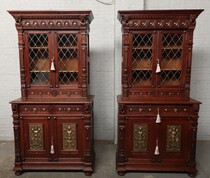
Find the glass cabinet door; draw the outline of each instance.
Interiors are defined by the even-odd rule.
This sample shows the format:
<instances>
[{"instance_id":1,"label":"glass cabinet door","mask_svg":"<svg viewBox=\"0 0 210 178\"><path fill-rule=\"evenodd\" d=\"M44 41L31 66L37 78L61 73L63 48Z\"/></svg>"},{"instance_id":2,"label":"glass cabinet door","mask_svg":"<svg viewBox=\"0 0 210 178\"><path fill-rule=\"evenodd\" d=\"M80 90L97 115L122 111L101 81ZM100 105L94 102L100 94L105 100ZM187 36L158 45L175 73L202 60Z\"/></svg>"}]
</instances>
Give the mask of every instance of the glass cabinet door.
<instances>
[{"instance_id":1,"label":"glass cabinet door","mask_svg":"<svg viewBox=\"0 0 210 178\"><path fill-rule=\"evenodd\" d=\"M49 33L43 32L40 33L28 33L27 36L27 42L26 49L28 56L28 60L27 60L29 68L25 70L27 70L28 74L27 76L29 76L27 79L27 85L30 86L50 85L50 58L49 45L50 47Z\"/></svg>"},{"instance_id":2,"label":"glass cabinet door","mask_svg":"<svg viewBox=\"0 0 210 178\"><path fill-rule=\"evenodd\" d=\"M153 59L155 56L155 51L154 47L155 41L154 34L151 32L148 32L144 33L134 33L132 37L132 84L135 88L135 86L147 87L152 85L153 83Z\"/></svg>"},{"instance_id":3,"label":"glass cabinet door","mask_svg":"<svg viewBox=\"0 0 210 178\"><path fill-rule=\"evenodd\" d=\"M160 35L161 39L160 41L163 44L159 45L163 48L160 50L160 64L161 70L159 82L158 82L160 86L164 87L173 86L179 86L182 84L182 80L183 70L182 71L184 51L183 49L184 47L183 39L184 41L184 37L183 33L164 32Z\"/></svg>"},{"instance_id":4,"label":"glass cabinet door","mask_svg":"<svg viewBox=\"0 0 210 178\"><path fill-rule=\"evenodd\" d=\"M69 86L78 85L78 53L79 55L78 48L78 34L76 33L70 33L64 32L66 33L58 33L56 36L57 39L55 40L57 45L57 65L58 67L56 80L56 86L63 86L67 85Z\"/></svg>"}]
</instances>

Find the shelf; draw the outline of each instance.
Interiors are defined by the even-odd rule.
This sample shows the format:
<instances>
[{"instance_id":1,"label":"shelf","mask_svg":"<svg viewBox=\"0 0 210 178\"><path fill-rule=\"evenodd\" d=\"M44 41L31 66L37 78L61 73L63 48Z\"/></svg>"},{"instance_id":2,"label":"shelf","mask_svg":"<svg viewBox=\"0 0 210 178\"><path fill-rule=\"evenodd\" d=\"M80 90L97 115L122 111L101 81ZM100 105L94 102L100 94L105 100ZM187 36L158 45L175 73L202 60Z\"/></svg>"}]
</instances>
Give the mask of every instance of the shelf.
<instances>
[{"instance_id":1,"label":"shelf","mask_svg":"<svg viewBox=\"0 0 210 178\"><path fill-rule=\"evenodd\" d=\"M51 83L49 81L45 82L37 81L33 81L35 82L31 83L31 86L44 85L49 85Z\"/></svg>"},{"instance_id":2,"label":"shelf","mask_svg":"<svg viewBox=\"0 0 210 178\"><path fill-rule=\"evenodd\" d=\"M140 49L138 50L143 49L153 49L153 46L133 46L132 49Z\"/></svg>"},{"instance_id":3,"label":"shelf","mask_svg":"<svg viewBox=\"0 0 210 178\"><path fill-rule=\"evenodd\" d=\"M132 69L132 71L152 71L152 69L142 68L143 69L138 68L136 69Z\"/></svg>"},{"instance_id":4,"label":"shelf","mask_svg":"<svg viewBox=\"0 0 210 178\"><path fill-rule=\"evenodd\" d=\"M47 70L42 70L44 71L36 70L32 70L34 71L30 71L30 73L49 73L51 71Z\"/></svg>"},{"instance_id":5,"label":"shelf","mask_svg":"<svg viewBox=\"0 0 210 178\"><path fill-rule=\"evenodd\" d=\"M172 68L161 68L161 71L181 71L180 67L179 69L173 68Z\"/></svg>"},{"instance_id":6,"label":"shelf","mask_svg":"<svg viewBox=\"0 0 210 178\"><path fill-rule=\"evenodd\" d=\"M162 46L162 49L183 49L183 48L182 44L181 46Z\"/></svg>"},{"instance_id":7,"label":"shelf","mask_svg":"<svg viewBox=\"0 0 210 178\"><path fill-rule=\"evenodd\" d=\"M137 86L148 86L152 85L152 81L150 80L140 80L142 81L138 80L134 82L133 81L132 85Z\"/></svg>"},{"instance_id":8,"label":"shelf","mask_svg":"<svg viewBox=\"0 0 210 178\"><path fill-rule=\"evenodd\" d=\"M176 70L181 70L182 66L182 61L180 60L171 60L170 62L166 61L162 61L161 65L161 69L166 69L167 71L167 69L171 70L175 69Z\"/></svg>"},{"instance_id":9,"label":"shelf","mask_svg":"<svg viewBox=\"0 0 210 178\"><path fill-rule=\"evenodd\" d=\"M78 49L78 46L72 46L66 47L58 46L58 49Z\"/></svg>"},{"instance_id":10,"label":"shelf","mask_svg":"<svg viewBox=\"0 0 210 178\"><path fill-rule=\"evenodd\" d=\"M59 71L59 73L78 73L78 71L70 70L66 70L62 71Z\"/></svg>"},{"instance_id":11,"label":"shelf","mask_svg":"<svg viewBox=\"0 0 210 178\"><path fill-rule=\"evenodd\" d=\"M170 81L165 80L164 82L163 80L161 86L177 86L181 85L181 80L168 80Z\"/></svg>"},{"instance_id":12,"label":"shelf","mask_svg":"<svg viewBox=\"0 0 210 178\"><path fill-rule=\"evenodd\" d=\"M66 71L78 71L78 60L70 59L72 60L62 60L62 62L60 62L59 66L59 70Z\"/></svg>"},{"instance_id":13,"label":"shelf","mask_svg":"<svg viewBox=\"0 0 210 178\"><path fill-rule=\"evenodd\" d=\"M29 46L29 49L48 49L50 47L46 46L42 46L38 47L40 46L33 47Z\"/></svg>"},{"instance_id":14,"label":"shelf","mask_svg":"<svg viewBox=\"0 0 210 178\"><path fill-rule=\"evenodd\" d=\"M152 59L135 59L137 60L133 61L132 65L132 69L136 69L134 70L138 69L142 70L142 69L146 70L144 69L151 70L152 68Z\"/></svg>"},{"instance_id":15,"label":"shelf","mask_svg":"<svg viewBox=\"0 0 210 178\"><path fill-rule=\"evenodd\" d=\"M61 83L60 81L60 85L78 85L78 81L68 81L70 82L65 81Z\"/></svg>"}]
</instances>

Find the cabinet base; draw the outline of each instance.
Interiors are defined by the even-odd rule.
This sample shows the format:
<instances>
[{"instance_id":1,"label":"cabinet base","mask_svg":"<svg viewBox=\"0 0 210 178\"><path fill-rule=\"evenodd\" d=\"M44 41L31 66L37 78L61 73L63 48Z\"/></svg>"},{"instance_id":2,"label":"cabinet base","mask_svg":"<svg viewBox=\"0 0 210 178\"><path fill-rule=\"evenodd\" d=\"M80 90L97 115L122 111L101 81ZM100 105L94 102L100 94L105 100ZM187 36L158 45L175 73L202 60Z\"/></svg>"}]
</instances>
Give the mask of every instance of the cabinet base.
<instances>
[{"instance_id":1,"label":"cabinet base","mask_svg":"<svg viewBox=\"0 0 210 178\"><path fill-rule=\"evenodd\" d=\"M186 166L180 167L175 167L177 166L172 167L168 166L169 167L161 165L159 167L156 163L156 165L150 165L146 167L143 165L138 165L134 164L130 165L126 165L126 163L123 167L121 162L118 166L117 164L116 170L119 176L123 176L128 172L137 171L142 172L140 171L147 172L167 172L182 173L186 173L191 177L196 177L197 173L197 170L193 168L186 168Z\"/></svg>"},{"instance_id":2,"label":"cabinet base","mask_svg":"<svg viewBox=\"0 0 210 178\"><path fill-rule=\"evenodd\" d=\"M45 163L47 164L41 163L40 165L38 164L31 164L23 163L21 167L20 166L16 167L14 167L15 175L18 176L22 175L24 172L35 171L69 171L78 171L85 172L83 173L87 176L91 176L94 171L93 168L93 163L87 165L74 163L67 165L60 163L62 164L55 163L54 165Z\"/></svg>"}]
</instances>

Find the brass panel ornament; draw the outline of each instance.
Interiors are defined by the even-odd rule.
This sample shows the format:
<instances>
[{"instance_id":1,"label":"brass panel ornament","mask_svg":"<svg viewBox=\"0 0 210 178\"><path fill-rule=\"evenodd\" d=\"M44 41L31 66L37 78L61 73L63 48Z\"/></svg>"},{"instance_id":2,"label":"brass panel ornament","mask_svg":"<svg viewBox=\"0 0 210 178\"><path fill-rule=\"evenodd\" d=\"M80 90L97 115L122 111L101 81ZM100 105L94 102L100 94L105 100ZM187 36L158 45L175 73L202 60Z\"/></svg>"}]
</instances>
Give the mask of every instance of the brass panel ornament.
<instances>
[{"instance_id":1,"label":"brass panel ornament","mask_svg":"<svg viewBox=\"0 0 210 178\"><path fill-rule=\"evenodd\" d=\"M133 129L133 151L147 151L148 143L148 125L138 124L134 124Z\"/></svg>"},{"instance_id":2,"label":"brass panel ornament","mask_svg":"<svg viewBox=\"0 0 210 178\"><path fill-rule=\"evenodd\" d=\"M167 140L166 151L170 151L171 152L176 151L180 151L181 149L181 125L168 125L167 128Z\"/></svg>"},{"instance_id":3,"label":"brass panel ornament","mask_svg":"<svg viewBox=\"0 0 210 178\"><path fill-rule=\"evenodd\" d=\"M43 124L29 124L29 144L30 150L35 151L43 150L44 149L43 134Z\"/></svg>"},{"instance_id":4,"label":"brass panel ornament","mask_svg":"<svg viewBox=\"0 0 210 178\"><path fill-rule=\"evenodd\" d=\"M68 151L76 150L77 149L77 145L76 141L77 137L76 135L77 133L76 128L76 124L72 124L66 123L64 124L62 124L63 141L63 150Z\"/></svg>"}]
</instances>

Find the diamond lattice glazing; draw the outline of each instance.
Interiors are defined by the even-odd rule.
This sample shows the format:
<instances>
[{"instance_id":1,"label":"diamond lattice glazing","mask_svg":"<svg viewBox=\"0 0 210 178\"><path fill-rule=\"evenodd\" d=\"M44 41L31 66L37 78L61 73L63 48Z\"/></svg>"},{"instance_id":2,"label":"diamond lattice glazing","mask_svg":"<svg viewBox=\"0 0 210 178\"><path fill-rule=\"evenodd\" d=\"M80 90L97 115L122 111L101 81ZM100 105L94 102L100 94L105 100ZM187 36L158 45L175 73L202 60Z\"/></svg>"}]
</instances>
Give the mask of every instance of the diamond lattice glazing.
<instances>
[{"instance_id":1,"label":"diamond lattice glazing","mask_svg":"<svg viewBox=\"0 0 210 178\"><path fill-rule=\"evenodd\" d=\"M152 46L153 36L150 34L137 34L133 35L133 42L132 59L133 57L132 64L132 84L135 85L149 85L151 84L152 74L152 65L153 51Z\"/></svg>"},{"instance_id":2,"label":"diamond lattice glazing","mask_svg":"<svg viewBox=\"0 0 210 178\"><path fill-rule=\"evenodd\" d=\"M62 85L69 84L73 84L77 82L78 80L78 51L77 44L78 46L77 38L77 34L59 34L58 37L58 56L59 74L59 83Z\"/></svg>"},{"instance_id":3,"label":"diamond lattice glazing","mask_svg":"<svg viewBox=\"0 0 210 178\"><path fill-rule=\"evenodd\" d=\"M46 34L30 34L28 37L29 56L29 61L30 77L31 85L41 85L48 84L49 82L49 58L48 39L48 35Z\"/></svg>"},{"instance_id":4,"label":"diamond lattice glazing","mask_svg":"<svg viewBox=\"0 0 210 178\"><path fill-rule=\"evenodd\" d=\"M181 81L181 67L182 57L183 53L182 48L183 35L181 34L163 34L162 39L162 55L161 70L162 68L161 77L161 85L180 85Z\"/></svg>"}]
</instances>

